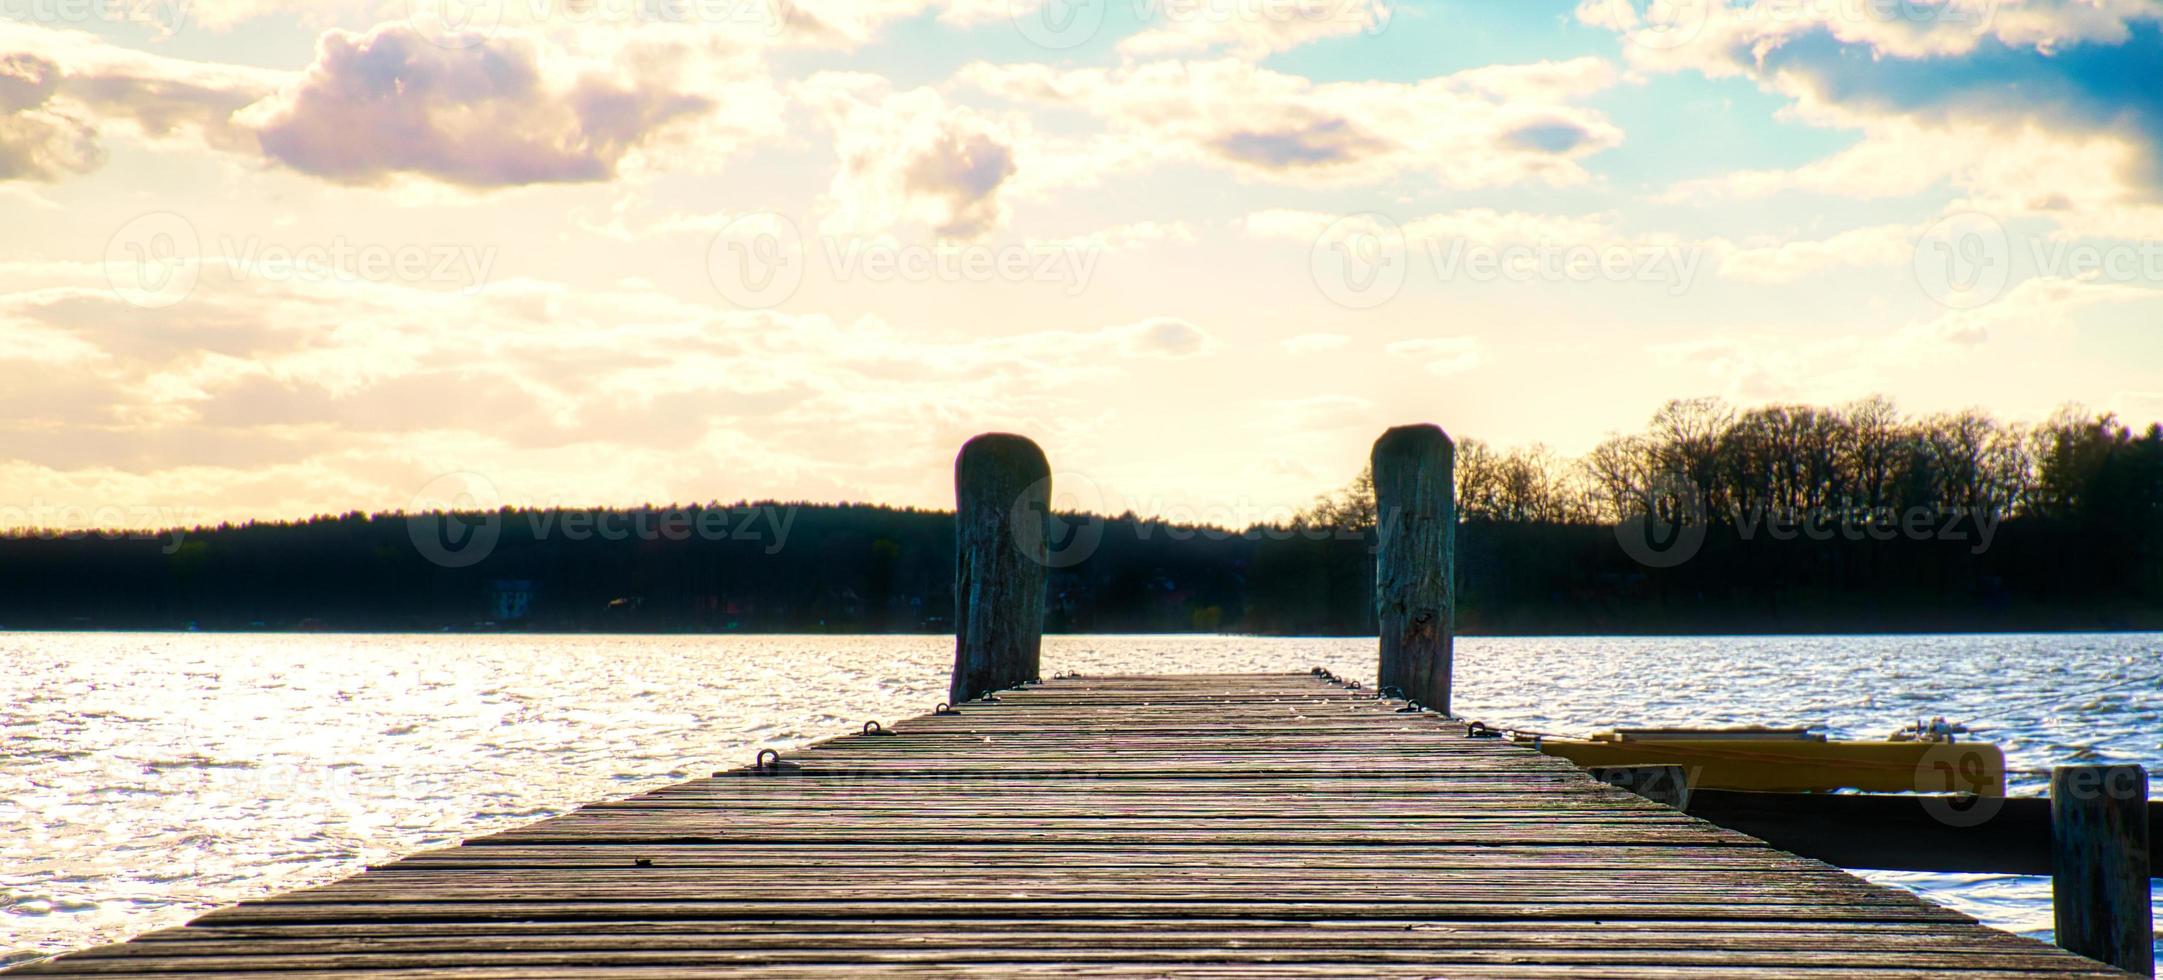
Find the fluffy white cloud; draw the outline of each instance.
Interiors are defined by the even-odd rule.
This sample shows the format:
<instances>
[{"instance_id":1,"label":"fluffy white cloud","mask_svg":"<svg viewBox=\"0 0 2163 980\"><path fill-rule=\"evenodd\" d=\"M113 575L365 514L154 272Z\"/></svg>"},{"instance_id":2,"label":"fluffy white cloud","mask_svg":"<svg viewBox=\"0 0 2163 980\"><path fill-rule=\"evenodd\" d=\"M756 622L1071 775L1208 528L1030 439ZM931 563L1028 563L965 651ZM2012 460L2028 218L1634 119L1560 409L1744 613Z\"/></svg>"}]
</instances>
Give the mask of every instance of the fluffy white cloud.
<instances>
[{"instance_id":1,"label":"fluffy white cloud","mask_svg":"<svg viewBox=\"0 0 2163 980\"><path fill-rule=\"evenodd\" d=\"M1622 132L1597 111L1574 104L1613 83L1613 70L1597 57L1569 61L1479 68L1411 83L1377 82L1319 83L1233 59L1196 62L1162 61L1111 68L1061 69L1043 65L970 65L957 76L963 84L1018 103L1080 110L1103 126L1094 156L1135 165L1147 160L1190 159L1221 165L1252 176L1287 182L1372 182L1407 173L1421 174L1449 187L1486 187L1524 182L1577 183L1588 178L1578 159L1621 143Z\"/></svg>"},{"instance_id":2,"label":"fluffy white cloud","mask_svg":"<svg viewBox=\"0 0 2163 980\"><path fill-rule=\"evenodd\" d=\"M243 114L268 156L296 169L342 182L375 183L395 173L421 174L455 184L477 187L609 179L625 155L657 138L672 124L711 109L710 98L680 87L665 65L636 61L617 77L595 73L560 81L546 76L537 46L515 38L464 48L440 45L403 26L382 26L362 36L334 30L320 38L315 62L292 84Z\"/></svg>"},{"instance_id":3,"label":"fluffy white cloud","mask_svg":"<svg viewBox=\"0 0 2163 980\"><path fill-rule=\"evenodd\" d=\"M1939 3L1792 3L1781 0L1659 2L1647 12L1627 0L1583 0L1578 18L1624 32L1631 64L1648 71L1695 70L1714 77L1743 77L1792 100L1793 119L1861 131L1862 142L1833 156L1792 170L1743 172L1677 187L1669 199L1688 200L1707 192L1750 197L1791 189L1865 197L1905 197L1945 180L1983 199L2000 215L2055 210L2074 221L2152 229L2163 194L2163 101L2156 86L2127 82L2163 74L2163 8L2147 0L1945 0ZM2130 206L2152 212L2131 223L2108 213Z\"/></svg>"},{"instance_id":4,"label":"fluffy white cloud","mask_svg":"<svg viewBox=\"0 0 2163 980\"><path fill-rule=\"evenodd\" d=\"M1005 223L1008 214L1003 192L1018 169L1013 135L1000 123L966 107L949 105L939 93L927 87L895 93L883 79L862 75L824 74L812 77L798 91L834 129L839 163L828 192L833 210L825 226L837 233L881 234L904 222L925 221L941 238L976 239Z\"/></svg>"},{"instance_id":5,"label":"fluffy white cloud","mask_svg":"<svg viewBox=\"0 0 2163 980\"><path fill-rule=\"evenodd\" d=\"M53 180L65 175L93 171L103 160L95 129L88 123L50 105L59 81L57 67L48 61L25 54L0 56L0 180L26 179Z\"/></svg>"},{"instance_id":6,"label":"fluffy white cloud","mask_svg":"<svg viewBox=\"0 0 2163 980\"><path fill-rule=\"evenodd\" d=\"M232 120L235 111L259 98L273 86L278 73L151 55L112 45L83 32L0 22L0 179L52 180L96 170L106 158L105 138L116 133L151 141L171 139L234 150L251 142Z\"/></svg>"}]
</instances>

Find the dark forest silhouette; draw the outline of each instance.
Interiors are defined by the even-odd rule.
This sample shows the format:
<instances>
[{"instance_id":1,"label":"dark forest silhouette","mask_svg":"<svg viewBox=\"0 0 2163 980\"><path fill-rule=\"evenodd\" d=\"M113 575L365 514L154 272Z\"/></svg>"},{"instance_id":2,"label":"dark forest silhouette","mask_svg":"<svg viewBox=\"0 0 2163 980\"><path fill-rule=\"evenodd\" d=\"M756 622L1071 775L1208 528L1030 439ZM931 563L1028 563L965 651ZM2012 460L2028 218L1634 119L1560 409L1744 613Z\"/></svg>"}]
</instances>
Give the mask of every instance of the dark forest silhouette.
<instances>
[{"instance_id":1,"label":"dark forest silhouette","mask_svg":"<svg viewBox=\"0 0 2163 980\"><path fill-rule=\"evenodd\" d=\"M2163 428L2134 433L2114 418L2067 409L2038 426L2005 425L1978 411L1905 419L1881 398L1837 408L1781 405L1742 411L1702 398L1667 404L1644 432L1608 439L1581 460L1565 461L1538 447L1501 452L1468 438L1458 449L1460 621L1466 633L1964 630L2163 627ZM415 542L430 520L386 513L195 529L183 535L67 536L20 532L0 539L0 627L33 628L744 631L950 631L954 542L950 513L899 508L766 502L600 511L507 510L485 517L495 536L485 559L461 568L432 561ZM1343 634L1371 631L1373 499L1363 476L1291 521L1231 531L1135 518L1062 518L1064 546L1050 571L1049 628L1058 631L1232 631Z\"/></svg>"}]
</instances>

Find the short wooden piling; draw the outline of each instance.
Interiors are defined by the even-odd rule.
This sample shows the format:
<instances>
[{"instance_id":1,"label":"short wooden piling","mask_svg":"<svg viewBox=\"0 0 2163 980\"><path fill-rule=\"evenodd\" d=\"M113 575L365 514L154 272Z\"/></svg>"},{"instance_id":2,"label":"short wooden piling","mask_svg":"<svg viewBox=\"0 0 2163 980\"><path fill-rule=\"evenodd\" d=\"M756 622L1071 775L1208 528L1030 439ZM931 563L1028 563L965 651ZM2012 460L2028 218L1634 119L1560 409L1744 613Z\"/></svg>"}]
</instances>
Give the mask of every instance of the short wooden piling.
<instances>
[{"instance_id":1,"label":"short wooden piling","mask_svg":"<svg viewBox=\"0 0 2163 980\"><path fill-rule=\"evenodd\" d=\"M1440 427L1425 424L1391 428L1374 444L1371 460L1376 502L1378 548L1375 598L1380 639L1379 687L1400 690L1404 697L1446 714L1450 711L1454 625L1454 553L1456 521L1453 474L1454 446Z\"/></svg>"},{"instance_id":2,"label":"short wooden piling","mask_svg":"<svg viewBox=\"0 0 2163 980\"><path fill-rule=\"evenodd\" d=\"M1044 613L1050 484L1049 464L1039 446L1023 436L997 433L977 436L964 445L956 460L956 652L949 697L957 705L995 691L1039 679L1042 620Z\"/></svg>"},{"instance_id":3,"label":"short wooden piling","mask_svg":"<svg viewBox=\"0 0 2163 980\"><path fill-rule=\"evenodd\" d=\"M2146 771L2139 765L2082 765L2055 767L2051 783L2053 901L2057 945L2073 952L2142 976L2155 975Z\"/></svg>"}]
</instances>

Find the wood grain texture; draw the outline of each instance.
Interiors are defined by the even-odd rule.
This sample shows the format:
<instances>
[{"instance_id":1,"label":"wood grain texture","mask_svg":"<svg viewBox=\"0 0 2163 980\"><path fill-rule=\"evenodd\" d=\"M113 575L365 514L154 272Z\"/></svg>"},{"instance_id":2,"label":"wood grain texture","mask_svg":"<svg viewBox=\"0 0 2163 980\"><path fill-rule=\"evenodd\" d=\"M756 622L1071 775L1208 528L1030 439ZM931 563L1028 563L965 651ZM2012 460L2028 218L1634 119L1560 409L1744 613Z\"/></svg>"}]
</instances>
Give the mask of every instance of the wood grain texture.
<instances>
[{"instance_id":1,"label":"wood grain texture","mask_svg":"<svg viewBox=\"0 0 2163 980\"><path fill-rule=\"evenodd\" d=\"M1371 450L1371 469L1376 497L1377 555L1375 600L1380 641L1378 685L1445 714L1450 711L1455 623L1454 586L1456 516L1453 443L1439 427L1429 424L1389 428Z\"/></svg>"},{"instance_id":2,"label":"wood grain texture","mask_svg":"<svg viewBox=\"0 0 2163 980\"><path fill-rule=\"evenodd\" d=\"M2053 769L2051 789L2054 933L2060 946L2139 975L2155 975L2152 899L2149 874L2148 777L2142 766L2130 765L2064 765Z\"/></svg>"},{"instance_id":3,"label":"wood grain texture","mask_svg":"<svg viewBox=\"0 0 2163 980\"><path fill-rule=\"evenodd\" d=\"M956 657L950 683L950 701L957 703L1038 679L1044 607L1051 478L1047 459L1034 442L1022 436L996 433L974 437L963 446L956 459Z\"/></svg>"},{"instance_id":4,"label":"wood grain texture","mask_svg":"<svg viewBox=\"0 0 2163 980\"><path fill-rule=\"evenodd\" d=\"M1458 722L1304 675L1065 678L892 725L893 735L841 737L788 755L785 769L736 769L417 855L332 884L218 910L185 926L19 968L23 975L322 978L999 976L1032 978L1267 977L2084 977L2115 975L2094 963L1681 814L1518 745L1468 737Z\"/></svg>"}]
</instances>

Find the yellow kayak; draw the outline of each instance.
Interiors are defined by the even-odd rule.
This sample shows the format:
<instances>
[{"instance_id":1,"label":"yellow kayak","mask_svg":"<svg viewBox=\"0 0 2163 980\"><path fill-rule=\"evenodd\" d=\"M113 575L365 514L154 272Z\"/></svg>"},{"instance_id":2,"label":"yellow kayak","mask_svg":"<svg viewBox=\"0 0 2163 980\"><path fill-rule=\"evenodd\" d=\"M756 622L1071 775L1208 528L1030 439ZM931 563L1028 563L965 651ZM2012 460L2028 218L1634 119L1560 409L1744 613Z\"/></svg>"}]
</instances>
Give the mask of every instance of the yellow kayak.
<instances>
[{"instance_id":1,"label":"yellow kayak","mask_svg":"<svg viewBox=\"0 0 2163 980\"><path fill-rule=\"evenodd\" d=\"M2006 785L2004 753L1989 743L1901 735L1884 742L1832 741L1803 729L1742 728L1738 729L1624 729L1580 739L1515 735L1515 739L1586 768L1655 764L1684 766L1691 788L1786 792L1832 791L1966 793L1982 796L2004 796Z\"/></svg>"}]
</instances>

